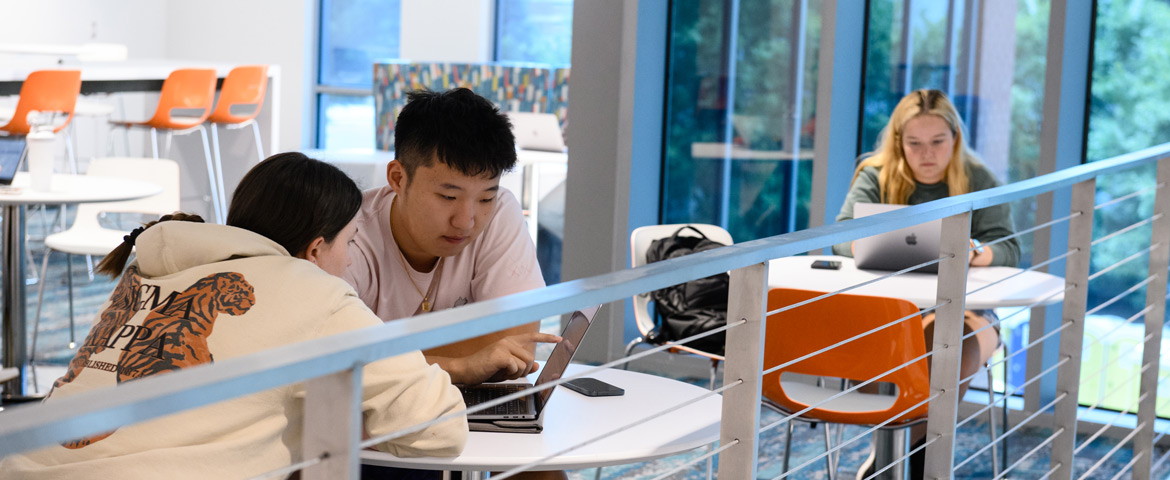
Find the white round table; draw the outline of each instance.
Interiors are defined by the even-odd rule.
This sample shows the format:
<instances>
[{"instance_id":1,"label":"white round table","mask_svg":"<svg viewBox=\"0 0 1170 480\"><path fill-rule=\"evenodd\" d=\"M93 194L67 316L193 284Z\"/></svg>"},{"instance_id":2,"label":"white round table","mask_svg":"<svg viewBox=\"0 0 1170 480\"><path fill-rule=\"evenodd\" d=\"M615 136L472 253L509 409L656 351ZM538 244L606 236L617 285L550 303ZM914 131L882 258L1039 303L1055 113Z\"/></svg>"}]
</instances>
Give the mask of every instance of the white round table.
<instances>
[{"instance_id":1,"label":"white round table","mask_svg":"<svg viewBox=\"0 0 1170 480\"><path fill-rule=\"evenodd\" d=\"M986 309L1025 306L1042 301L1047 304L1063 301L1064 279L1044 272L1028 271L1012 267L971 267L968 271L967 290L970 294L966 297L965 309ZM837 256L810 256L784 257L770 261L768 286L774 288L780 287L829 292L835 291L884 276L892 272L857 269L852 258ZM905 299L922 309L937 304L937 273L905 273L852 290L846 293ZM829 260L842 262L840 270L812 269L811 264L816 260ZM1000 283L983 288L1003 279L1007 279Z\"/></svg>"},{"instance_id":2,"label":"white round table","mask_svg":"<svg viewBox=\"0 0 1170 480\"><path fill-rule=\"evenodd\" d=\"M26 172L18 172L10 188L0 188L0 203L3 207L0 239L3 256L2 270L3 312L0 318L0 335L3 341L3 357L0 361L0 368L15 367L19 370L20 376L4 383L4 397L17 398L24 395L23 373L27 362L25 304L25 276L23 259L25 250L24 207L31 204L69 204L107 202L137 199L161 193L162 188L156 184L125 179L96 176L53 174L50 191L39 191L29 188L30 178Z\"/></svg>"},{"instance_id":3,"label":"white round table","mask_svg":"<svg viewBox=\"0 0 1170 480\"><path fill-rule=\"evenodd\" d=\"M384 452L363 451L361 455L363 464L407 468L472 472L501 471L532 462L603 435L696 397L709 393L706 389L676 380L626 370L606 369L589 375L626 390L623 396L591 398L558 386L544 413L544 431L538 434L471 432L466 447L460 456L449 458L428 457L416 458L399 458ZM532 470L567 470L633 463L685 452L718 441L722 396L712 395L700 401L547 460ZM592 366L570 365L565 376L580 374Z\"/></svg>"}]
</instances>

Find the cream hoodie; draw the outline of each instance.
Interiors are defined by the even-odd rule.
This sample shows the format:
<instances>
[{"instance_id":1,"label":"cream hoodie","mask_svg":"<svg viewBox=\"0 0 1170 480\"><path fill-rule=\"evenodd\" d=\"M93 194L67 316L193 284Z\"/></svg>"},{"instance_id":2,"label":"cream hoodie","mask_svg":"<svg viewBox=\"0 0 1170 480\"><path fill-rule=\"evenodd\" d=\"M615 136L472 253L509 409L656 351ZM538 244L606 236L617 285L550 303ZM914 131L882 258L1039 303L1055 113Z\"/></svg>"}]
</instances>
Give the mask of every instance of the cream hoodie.
<instances>
[{"instance_id":1,"label":"cream hoodie","mask_svg":"<svg viewBox=\"0 0 1170 480\"><path fill-rule=\"evenodd\" d=\"M382 323L356 296L346 283L306 261L290 257L281 246L255 233L228 226L171 221L148 228L137 240L137 260L129 266L70 365L69 372L56 382L47 402L81 392L110 387L123 382ZM0 479L118 478L123 479L226 479L251 477L300 461L304 390L297 383L139 424L125 426L108 433L7 458L0 465ZM443 370L428 364L417 351L368 364L362 373L365 428L374 436L411 426L463 408L462 398ZM455 456L461 451L467 436L466 419L459 417L378 446L397 456Z\"/></svg>"}]
</instances>

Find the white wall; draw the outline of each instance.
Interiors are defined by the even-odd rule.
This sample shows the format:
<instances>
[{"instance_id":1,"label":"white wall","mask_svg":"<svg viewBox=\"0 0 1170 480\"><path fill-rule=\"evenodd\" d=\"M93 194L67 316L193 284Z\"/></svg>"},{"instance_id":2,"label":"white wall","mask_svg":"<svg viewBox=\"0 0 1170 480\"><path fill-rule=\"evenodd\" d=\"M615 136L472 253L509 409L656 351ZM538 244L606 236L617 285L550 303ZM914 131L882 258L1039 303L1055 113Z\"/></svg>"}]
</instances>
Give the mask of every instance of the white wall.
<instances>
[{"instance_id":1,"label":"white wall","mask_svg":"<svg viewBox=\"0 0 1170 480\"><path fill-rule=\"evenodd\" d=\"M132 58L159 58L165 56L167 26L164 20L169 3L152 0L0 0L0 43L78 44L88 42L120 43L127 45Z\"/></svg>"},{"instance_id":2,"label":"white wall","mask_svg":"<svg viewBox=\"0 0 1170 480\"><path fill-rule=\"evenodd\" d=\"M492 60L492 39L494 28L494 0L403 0L401 4L400 42L400 58L421 62L487 62Z\"/></svg>"},{"instance_id":3,"label":"white wall","mask_svg":"<svg viewBox=\"0 0 1170 480\"><path fill-rule=\"evenodd\" d=\"M156 59L163 58L212 61L222 63L261 63L279 65L281 69L281 126L279 151L298 149L303 146L307 92L311 85L313 0L203 0L196 2L184 0L0 0L0 43L78 44L88 42L105 42L126 44L131 59Z\"/></svg>"},{"instance_id":4,"label":"white wall","mask_svg":"<svg viewBox=\"0 0 1170 480\"><path fill-rule=\"evenodd\" d=\"M313 40L313 0L202 0L198 1L170 0L165 16L167 31L165 57L188 60L201 60L237 64L259 64L279 65L281 73L280 98L280 145L265 153L298 150L307 145L305 116L308 111L308 91L312 88Z\"/></svg>"}]
</instances>

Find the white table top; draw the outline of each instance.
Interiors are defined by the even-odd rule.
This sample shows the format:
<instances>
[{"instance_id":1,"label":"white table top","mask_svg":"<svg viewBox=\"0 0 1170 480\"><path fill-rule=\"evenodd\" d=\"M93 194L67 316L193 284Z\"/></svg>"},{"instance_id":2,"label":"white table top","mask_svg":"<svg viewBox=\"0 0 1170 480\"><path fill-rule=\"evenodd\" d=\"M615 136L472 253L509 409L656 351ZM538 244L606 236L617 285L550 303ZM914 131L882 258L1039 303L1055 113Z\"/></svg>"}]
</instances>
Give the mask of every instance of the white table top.
<instances>
[{"instance_id":1,"label":"white table top","mask_svg":"<svg viewBox=\"0 0 1170 480\"><path fill-rule=\"evenodd\" d=\"M707 393L706 389L671 379L636 372L609 369L589 375L625 389L625 395L617 397L588 397L558 386L545 413L544 432L536 434L471 432L463 454L453 458L422 458L400 459L384 452L362 451L362 460L364 464L438 470L499 471L532 462ZM534 470L564 470L633 463L684 452L715 442L720 435L721 396L713 395L688 406L548 460ZM570 364L566 376L582 372L592 367Z\"/></svg>"},{"instance_id":2,"label":"white table top","mask_svg":"<svg viewBox=\"0 0 1170 480\"><path fill-rule=\"evenodd\" d=\"M82 175L54 174L51 183L51 191L38 191L30 188L30 178L28 172L18 172L15 177L11 189L0 190L0 204L9 205L36 204L66 204L108 202L136 199L161 193L162 188L156 184L133 180L108 177Z\"/></svg>"},{"instance_id":3,"label":"white table top","mask_svg":"<svg viewBox=\"0 0 1170 480\"><path fill-rule=\"evenodd\" d=\"M1063 300L1063 293L1052 294L1065 288L1064 279L1050 274L1011 267L971 267L968 274L967 291L971 292L1014 274L1021 274L1001 283L968 295L965 303L966 309L986 309L1003 307L1024 306L1046 299L1044 303L1055 303ZM852 258L835 256L794 256L772 260L769 264L769 286L831 292L886 275L891 272L858 270ZM906 299L922 309L932 306L937 303L937 275L928 273L906 273L847 292L853 294L879 296ZM841 270L811 269L811 263L819 259L842 261Z\"/></svg>"},{"instance_id":4,"label":"white table top","mask_svg":"<svg viewBox=\"0 0 1170 480\"><path fill-rule=\"evenodd\" d=\"M38 70L81 70L81 81L160 80L164 80L174 70L180 68L211 68L216 70L219 77L223 77L238 64L171 59L133 59L124 61L77 61L60 64L41 61L22 61L10 62L0 67L0 82L9 81L22 81L32 72ZM279 76L279 65L270 65L268 72L269 77Z\"/></svg>"}]
</instances>

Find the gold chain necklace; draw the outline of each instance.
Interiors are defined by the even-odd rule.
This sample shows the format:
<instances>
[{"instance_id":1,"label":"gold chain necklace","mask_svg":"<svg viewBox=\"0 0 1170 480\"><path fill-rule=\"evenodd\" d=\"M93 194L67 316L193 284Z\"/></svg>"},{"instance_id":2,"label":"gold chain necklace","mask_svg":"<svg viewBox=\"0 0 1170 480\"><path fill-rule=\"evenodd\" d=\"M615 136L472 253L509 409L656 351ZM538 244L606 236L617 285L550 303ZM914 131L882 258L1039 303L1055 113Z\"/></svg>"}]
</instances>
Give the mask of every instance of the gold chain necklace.
<instances>
[{"instance_id":1,"label":"gold chain necklace","mask_svg":"<svg viewBox=\"0 0 1170 480\"><path fill-rule=\"evenodd\" d=\"M420 306L423 312L431 312L431 305L428 298L428 295L423 293L423 292L414 281L412 276L410 273L410 268L407 264L403 253L399 247L399 258L408 279L422 299Z\"/></svg>"}]
</instances>

